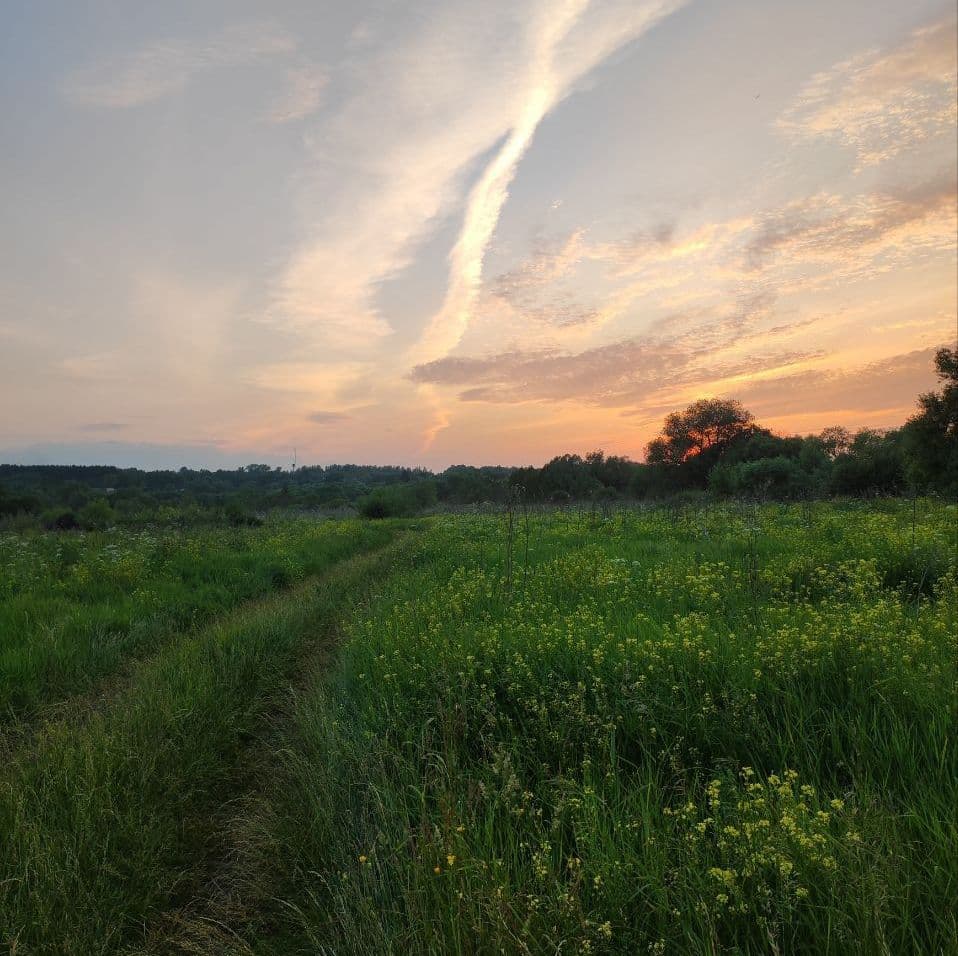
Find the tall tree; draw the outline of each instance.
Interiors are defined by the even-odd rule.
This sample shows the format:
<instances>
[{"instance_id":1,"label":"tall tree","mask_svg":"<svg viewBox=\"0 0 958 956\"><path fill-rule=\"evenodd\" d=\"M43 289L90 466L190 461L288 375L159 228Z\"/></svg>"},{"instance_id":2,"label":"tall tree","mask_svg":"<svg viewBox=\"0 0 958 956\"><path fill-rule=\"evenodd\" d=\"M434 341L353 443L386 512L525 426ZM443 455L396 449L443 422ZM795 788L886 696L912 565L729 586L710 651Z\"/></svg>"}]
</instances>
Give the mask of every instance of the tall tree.
<instances>
[{"instance_id":1,"label":"tall tree","mask_svg":"<svg viewBox=\"0 0 958 956\"><path fill-rule=\"evenodd\" d=\"M753 416L738 401L719 399L702 399L695 402L683 411L669 414L666 418L661 435L650 442L646 450L646 459L651 464L677 465L707 452L719 451L735 440L751 433L755 426Z\"/></svg>"},{"instance_id":2,"label":"tall tree","mask_svg":"<svg viewBox=\"0 0 958 956\"><path fill-rule=\"evenodd\" d=\"M911 485L923 490L933 490L948 494L958 494L958 350L945 347L938 350L935 357L936 372L942 385L941 391L922 394L918 400L920 411L905 425L903 437L906 473Z\"/></svg>"}]
</instances>

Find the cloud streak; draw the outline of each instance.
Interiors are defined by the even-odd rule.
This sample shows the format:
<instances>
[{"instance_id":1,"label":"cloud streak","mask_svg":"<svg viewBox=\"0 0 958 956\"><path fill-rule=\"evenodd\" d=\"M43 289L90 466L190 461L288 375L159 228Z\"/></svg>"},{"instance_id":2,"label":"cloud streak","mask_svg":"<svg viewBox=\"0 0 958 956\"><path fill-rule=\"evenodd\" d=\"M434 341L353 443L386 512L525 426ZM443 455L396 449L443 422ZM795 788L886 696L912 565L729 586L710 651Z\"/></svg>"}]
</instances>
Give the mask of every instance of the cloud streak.
<instances>
[{"instance_id":1,"label":"cloud streak","mask_svg":"<svg viewBox=\"0 0 958 956\"><path fill-rule=\"evenodd\" d=\"M299 333L316 347L355 357L375 352L383 338L397 330L379 310L376 299L381 285L409 266L421 243L449 216L461 211L462 224L452 250L444 303L401 354L406 366L445 354L456 345L468 324L481 281L483 259L518 166L543 118L608 56L679 4L670 0L637 4L615 0L567 0L559 5L542 0L508 3L441 4L385 49L361 47L352 66L363 78L359 88L310 139L316 173L303 193L303 239L276 282L267 321ZM336 159L349 156L348 171Z\"/></svg>"},{"instance_id":2,"label":"cloud streak","mask_svg":"<svg viewBox=\"0 0 958 956\"><path fill-rule=\"evenodd\" d=\"M508 187L543 118L574 89L574 85L623 44L635 38L680 4L666 2L638 4L605 11L592 22L587 21L588 0L568 0L560 5L550 4L538 10L530 29L532 39L527 86L506 139L469 196L464 223L452 253L448 290L442 308L428 323L412 354L417 363L431 362L449 353L461 340L478 296L485 253L508 195ZM583 37L576 36L576 27L582 24Z\"/></svg>"},{"instance_id":3,"label":"cloud streak","mask_svg":"<svg viewBox=\"0 0 958 956\"><path fill-rule=\"evenodd\" d=\"M770 330L761 334L767 347L749 355L731 355L728 348L756 333L752 327L768 315L771 304L766 296L751 296L707 322L690 324L688 315L671 316L659 324L656 334L637 336L571 353L555 347L516 349L479 358L450 356L414 367L411 376L414 381L439 386L460 388L459 399L469 402L506 403L567 401L606 407L623 407L642 402L658 391L767 371L820 356L819 349L769 349L767 343L774 336Z\"/></svg>"},{"instance_id":4,"label":"cloud streak","mask_svg":"<svg viewBox=\"0 0 958 956\"><path fill-rule=\"evenodd\" d=\"M717 299L774 299L804 291L833 288L853 280L867 280L908 264L952 252L958 219L955 177L947 173L931 179L852 195L822 192L742 217L700 225L688 231L671 225L619 239L591 239L584 230L575 230L559 241L542 243L519 265L491 281L484 295L484 308L500 302L507 310L502 322L547 326L572 341L579 330L592 335L619 317L634 315L638 302L655 314L669 301L701 301L706 316ZM573 290L589 288L592 301L586 304L576 298ZM695 315L686 307L679 313L686 322Z\"/></svg>"},{"instance_id":5,"label":"cloud streak","mask_svg":"<svg viewBox=\"0 0 958 956\"><path fill-rule=\"evenodd\" d=\"M745 267L749 270L760 269L771 263L786 265L832 264L838 266L843 275L873 265L881 256L893 260L923 250L944 251L954 247L956 215L956 189L954 177L948 176L915 186L865 194L849 198L825 193L793 202L762 217L745 248Z\"/></svg>"}]
</instances>

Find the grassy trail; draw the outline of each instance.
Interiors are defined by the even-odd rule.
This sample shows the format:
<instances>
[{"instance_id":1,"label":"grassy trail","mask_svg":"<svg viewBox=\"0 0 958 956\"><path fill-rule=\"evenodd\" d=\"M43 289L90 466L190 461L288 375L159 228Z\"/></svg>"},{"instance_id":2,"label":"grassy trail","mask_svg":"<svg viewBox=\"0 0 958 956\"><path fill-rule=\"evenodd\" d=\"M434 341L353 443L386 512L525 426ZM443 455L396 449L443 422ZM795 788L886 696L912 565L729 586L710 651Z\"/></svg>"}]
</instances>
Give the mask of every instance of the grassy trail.
<instances>
[{"instance_id":1,"label":"grassy trail","mask_svg":"<svg viewBox=\"0 0 958 956\"><path fill-rule=\"evenodd\" d=\"M401 565L412 543L402 534L396 541L357 565L353 586L345 596L339 615L331 618L299 648L287 682L270 700L261 720L263 732L249 740L231 786L231 797L216 812L205 859L198 865L194 894L181 905L158 915L138 941L123 951L125 956L182 956L186 954L215 953L219 956L249 956L253 951L236 930L259 916L272 904L270 877L260 847L250 831L251 820L259 821L279 801L275 786L282 778L282 750L296 721L300 696L323 684L342 633L343 622L362 612L378 585Z\"/></svg>"},{"instance_id":2,"label":"grassy trail","mask_svg":"<svg viewBox=\"0 0 958 956\"><path fill-rule=\"evenodd\" d=\"M230 610L314 577L357 551L386 543L381 529L342 522L279 522L261 529L211 529L188 534L174 529L152 532L115 531L78 536L39 535L23 538L0 535L0 731L15 736L27 725L54 714L59 705L89 693L130 661L148 654L188 632L200 632Z\"/></svg>"},{"instance_id":3,"label":"grassy trail","mask_svg":"<svg viewBox=\"0 0 958 956\"><path fill-rule=\"evenodd\" d=\"M66 697L52 701L31 718L22 718L0 728L0 761L6 762L14 760L18 754L40 747L42 739L57 734L66 726L74 731L115 706L117 701L129 695L144 671L179 643L192 641L197 636L190 632L173 632L154 639L149 652L132 650L107 674L92 682L90 686ZM249 600L226 612L203 631L212 627L225 631L238 627L261 614L268 614L284 602L297 603L314 591L322 575L318 575L288 590Z\"/></svg>"},{"instance_id":4,"label":"grassy trail","mask_svg":"<svg viewBox=\"0 0 958 956\"><path fill-rule=\"evenodd\" d=\"M388 548L346 559L316 581L231 614L209 628L169 646L133 668L129 681L102 707L93 706L82 723L54 722L0 772L0 830L4 841L0 855L0 940L15 953L102 954L117 952L143 939L147 926L196 897L225 850L215 821L244 784L243 762L305 649L317 651L332 637L338 617L386 568L401 539Z\"/></svg>"}]
</instances>

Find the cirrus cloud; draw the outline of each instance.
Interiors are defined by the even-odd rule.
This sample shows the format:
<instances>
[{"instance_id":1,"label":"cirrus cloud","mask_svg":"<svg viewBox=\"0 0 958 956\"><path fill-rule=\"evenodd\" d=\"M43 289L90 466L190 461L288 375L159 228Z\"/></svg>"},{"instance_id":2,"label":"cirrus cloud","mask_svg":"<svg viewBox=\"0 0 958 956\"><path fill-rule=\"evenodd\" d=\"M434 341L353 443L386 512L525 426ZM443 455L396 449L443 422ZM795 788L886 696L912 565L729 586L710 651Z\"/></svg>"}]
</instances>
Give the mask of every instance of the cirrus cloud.
<instances>
[{"instance_id":1,"label":"cirrus cloud","mask_svg":"<svg viewBox=\"0 0 958 956\"><path fill-rule=\"evenodd\" d=\"M878 164L926 140L942 135L949 136L953 147L958 88L956 42L957 23L953 15L913 32L905 41L892 49L871 51L846 60L811 78L777 126L793 140L828 138L855 150L858 169Z\"/></svg>"}]
</instances>

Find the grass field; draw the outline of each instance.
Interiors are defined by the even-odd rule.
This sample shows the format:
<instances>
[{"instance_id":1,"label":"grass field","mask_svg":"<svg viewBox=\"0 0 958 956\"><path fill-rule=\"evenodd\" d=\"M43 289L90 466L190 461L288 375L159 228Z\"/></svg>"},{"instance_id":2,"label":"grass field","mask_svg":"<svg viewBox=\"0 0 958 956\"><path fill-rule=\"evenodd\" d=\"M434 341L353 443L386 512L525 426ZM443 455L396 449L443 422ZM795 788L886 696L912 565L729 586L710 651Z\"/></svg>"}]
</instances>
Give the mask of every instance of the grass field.
<instances>
[{"instance_id":1,"label":"grass field","mask_svg":"<svg viewBox=\"0 0 958 956\"><path fill-rule=\"evenodd\" d=\"M414 522L290 524L233 532L182 533L147 545L120 536L5 538L0 619L10 741L0 776L0 938L16 954L583 953L958 953L958 583L955 506L902 502L437 517ZM89 579L62 594L47 586L66 545L79 555L73 564L109 567L108 549L139 555L133 581ZM16 695L19 673L30 675L27 695Z\"/></svg>"},{"instance_id":2,"label":"grass field","mask_svg":"<svg viewBox=\"0 0 958 956\"><path fill-rule=\"evenodd\" d=\"M155 649L158 641L180 630L202 626L241 602L293 584L319 572L359 548L386 541L383 530L354 523L330 523L319 536L310 522L284 522L265 529L196 530L186 534L171 530L90 534L0 535L0 722L18 719L86 687L111 672L140 649Z\"/></svg>"}]
</instances>

